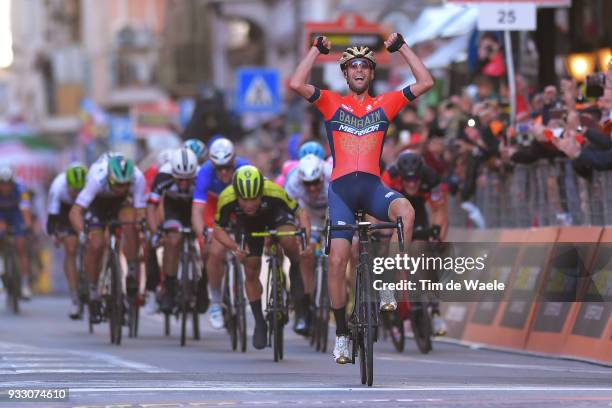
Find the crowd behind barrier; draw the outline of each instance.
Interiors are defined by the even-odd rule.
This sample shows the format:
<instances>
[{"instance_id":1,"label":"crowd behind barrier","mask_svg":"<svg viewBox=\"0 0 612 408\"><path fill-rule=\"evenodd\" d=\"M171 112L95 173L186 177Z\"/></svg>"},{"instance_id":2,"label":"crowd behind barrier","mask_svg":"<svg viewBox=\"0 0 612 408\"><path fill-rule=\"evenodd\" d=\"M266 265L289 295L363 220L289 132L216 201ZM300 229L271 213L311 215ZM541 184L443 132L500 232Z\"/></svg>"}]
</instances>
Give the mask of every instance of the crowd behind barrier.
<instances>
[{"instance_id":1,"label":"crowd behind barrier","mask_svg":"<svg viewBox=\"0 0 612 408\"><path fill-rule=\"evenodd\" d=\"M511 173L501 174L497 172L485 170L474 196L473 204L480 209L485 220L487 228L517 228L549 226L590 225L597 226L612 225L612 174L608 171L593 171L591 179L582 178L573 170L571 160L564 158L557 158L552 161L540 160L532 165L517 164ZM449 209L450 226L460 228L473 227L466 213L461 207L459 197L451 197Z\"/></svg>"}]
</instances>

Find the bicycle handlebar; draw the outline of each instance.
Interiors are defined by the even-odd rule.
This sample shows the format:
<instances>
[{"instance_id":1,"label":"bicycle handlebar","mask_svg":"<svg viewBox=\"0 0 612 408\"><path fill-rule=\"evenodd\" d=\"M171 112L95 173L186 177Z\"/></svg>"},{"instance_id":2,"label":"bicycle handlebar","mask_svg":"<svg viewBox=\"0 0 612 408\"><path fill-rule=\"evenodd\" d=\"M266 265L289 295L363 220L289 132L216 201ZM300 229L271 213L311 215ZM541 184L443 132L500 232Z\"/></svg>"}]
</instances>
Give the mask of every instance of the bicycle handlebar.
<instances>
[{"instance_id":1,"label":"bicycle handlebar","mask_svg":"<svg viewBox=\"0 0 612 408\"><path fill-rule=\"evenodd\" d=\"M258 232L252 232L248 233L242 232L240 235L240 246L241 250L245 250L246 239L245 239L247 235L258 238L274 237L300 236L300 244L303 251L306 247L306 231L303 227L299 230L291 231L278 231L274 229L266 231Z\"/></svg>"},{"instance_id":2,"label":"bicycle handlebar","mask_svg":"<svg viewBox=\"0 0 612 408\"><path fill-rule=\"evenodd\" d=\"M404 244L403 221L400 215L395 223L391 222L384 222L373 224L369 222L360 221L356 224L338 225L331 226L330 222L328 220L325 230L326 239L325 254L329 255L331 244L331 231L351 231L353 232L365 229L367 232L376 230L389 229L396 229L398 235L399 247L400 251L404 251Z\"/></svg>"}]
</instances>

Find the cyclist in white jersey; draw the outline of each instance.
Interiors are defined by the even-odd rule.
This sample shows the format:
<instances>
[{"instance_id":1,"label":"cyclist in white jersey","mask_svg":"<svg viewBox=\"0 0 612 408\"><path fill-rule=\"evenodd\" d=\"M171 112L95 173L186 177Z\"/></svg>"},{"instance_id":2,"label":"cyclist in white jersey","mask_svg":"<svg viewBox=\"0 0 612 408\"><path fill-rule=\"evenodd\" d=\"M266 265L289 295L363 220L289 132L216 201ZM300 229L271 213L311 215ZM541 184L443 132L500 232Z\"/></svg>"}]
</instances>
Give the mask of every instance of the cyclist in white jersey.
<instances>
[{"instance_id":1,"label":"cyclist in white jersey","mask_svg":"<svg viewBox=\"0 0 612 408\"><path fill-rule=\"evenodd\" d=\"M71 319L81 318L77 288L78 279L76 261L78 242L76 233L70 223L68 215L73 204L86 182L87 168L81 164L76 163L71 165L63 172L56 176L51 185L48 196L47 218L47 234L53 237L56 245L62 244L65 252L64 261L64 270L69 285L72 303L69 315Z\"/></svg>"},{"instance_id":2,"label":"cyclist in white jersey","mask_svg":"<svg viewBox=\"0 0 612 408\"><path fill-rule=\"evenodd\" d=\"M146 182L142 173L133 163L132 159L127 159L118 154L107 154L95 162L90 168L85 186L78 196L69 216L72 226L79 235L79 240L86 243L86 247L84 263L90 286L90 320L94 323L99 323L101 319L101 305L97 288L98 279L105 247L105 239L104 232L100 227L90 229L87 236L84 231L85 219L93 223L102 223L114 220L125 222L134 222L143 218L146 205L145 188ZM123 249L128 262L128 274L126 280L126 287L128 294L133 293L137 290L136 281L137 252L139 247L138 236L136 225L128 225L123 228L124 237L123 242Z\"/></svg>"}]
</instances>

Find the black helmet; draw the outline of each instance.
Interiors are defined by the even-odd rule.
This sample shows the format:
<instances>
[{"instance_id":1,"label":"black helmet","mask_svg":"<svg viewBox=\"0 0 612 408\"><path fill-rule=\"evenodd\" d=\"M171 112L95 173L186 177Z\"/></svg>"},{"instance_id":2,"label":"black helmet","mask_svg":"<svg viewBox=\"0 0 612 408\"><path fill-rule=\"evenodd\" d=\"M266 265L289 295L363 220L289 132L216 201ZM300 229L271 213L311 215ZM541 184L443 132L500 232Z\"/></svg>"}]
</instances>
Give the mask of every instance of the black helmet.
<instances>
[{"instance_id":1,"label":"black helmet","mask_svg":"<svg viewBox=\"0 0 612 408\"><path fill-rule=\"evenodd\" d=\"M397 160L397 167L399 175L402 179L406 179L414 177L420 177L423 172L424 165L422 157L418 153L407 151L400 154Z\"/></svg>"}]
</instances>

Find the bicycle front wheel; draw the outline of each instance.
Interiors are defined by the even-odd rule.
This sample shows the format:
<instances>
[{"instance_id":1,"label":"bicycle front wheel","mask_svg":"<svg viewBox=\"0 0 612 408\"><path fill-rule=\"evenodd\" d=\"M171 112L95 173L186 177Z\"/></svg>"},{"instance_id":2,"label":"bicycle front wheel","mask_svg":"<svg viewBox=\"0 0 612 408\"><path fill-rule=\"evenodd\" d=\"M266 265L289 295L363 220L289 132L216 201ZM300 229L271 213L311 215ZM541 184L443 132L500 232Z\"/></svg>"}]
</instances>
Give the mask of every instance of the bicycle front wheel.
<instances>
[{"instance_id":1,"label":"bicycle front wheel","mask_svg":"<svg viewBox=\"0 0 612 408\"><path fill-rule=\"evenodd\" d=\"M14 314L19 314L20 281L20 274L16 264L14 252L5 253L5 272L6 280L8 284L7 288L7 305Z\"/></svg>"},{"instance_id":2,"label":"bicycle front wheel","mask_svg":"<svg viewBox=\"0 0 612 408\"><path fill-rule=\"evenodd\" d=\"M374 302L374 297L372 291L369 267L369 259L367 254L362 254L362 259L360 263L361 268L360 279L362 280L362 284L360 290L362 289L363 309L365 316L363 321L364 325L362 331L365 350L365 359L367 383L368 386L372 386L373 382L373 367L374 339L376 326L376 322Z\"/></svg>"},{"instance_id":3,"label":"bicycle front wheel","mask_svg":"<svg viewBox=\"0 0 612 408\"><path fill-rule=\"evenodd\" d=\"M187 334L187 323L189 311L189 300L191 295L190 286L190 264L186 255L183 255L181 261L181 289L180 302L181 324L180 346L185 346Z\"/></svg>"},{"instance_id":4,"label":"bicycle front wheel","mask_svg":"<svg viewBox=\"0 0 612 408\"><path fill-rule=\"evenodd\" d=\"M123 316L123 305L122 292L121 271L119 261L116 253L114 251L109 254L108 267L111 278L111 292L109 309L109 317L111 344L120 345L121 343Z\"/></svg>"},{"instance_id":5,"label":"bicycle front wheel","mask_svg":"<svg viewBox=\"0 0 612 408\"><path fill-rule=\"evenodd\" d=\"M234 298L236 302L236 324L237 334L240 345L240 349L242 352L246 352L247 344L246 309L246 301L244 289L244 282L241 269L240 269L238 264L234 265L236 275L235 284L235 294Z\"/></svg>"}]
</instances>

